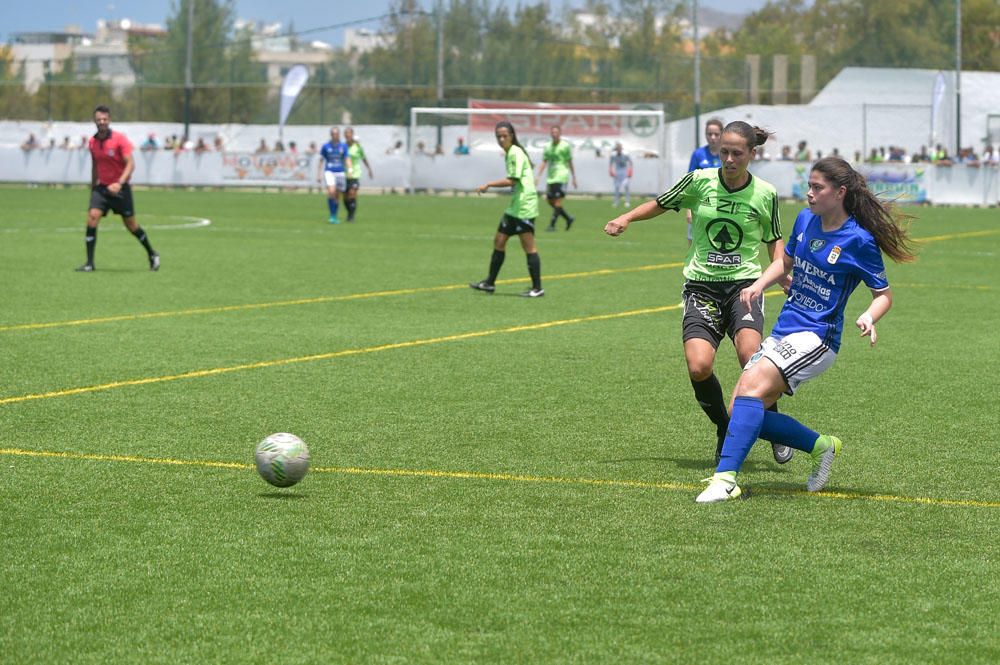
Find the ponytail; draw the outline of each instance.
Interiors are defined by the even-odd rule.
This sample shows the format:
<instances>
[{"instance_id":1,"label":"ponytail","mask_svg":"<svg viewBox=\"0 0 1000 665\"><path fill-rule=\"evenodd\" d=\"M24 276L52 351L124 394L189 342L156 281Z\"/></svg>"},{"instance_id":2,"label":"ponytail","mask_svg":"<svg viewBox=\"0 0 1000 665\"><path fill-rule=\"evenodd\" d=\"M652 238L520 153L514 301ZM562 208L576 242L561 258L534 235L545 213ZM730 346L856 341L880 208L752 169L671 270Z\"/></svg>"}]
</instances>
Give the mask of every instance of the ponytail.
<instances>
[{"instance_id":1,"label":"ponytail","mask_svg":"<svg viewBox=\"0 0 1000 665\"><path fill-rule=\"evenodd\" d=\"M723 133L734 133L742 137L747 143L748 149L752 150L758 146L764 145L769 138L775 134L766 129L751 125L743 121L732 121L724 128Z\"/></svg>"}]
</instances>

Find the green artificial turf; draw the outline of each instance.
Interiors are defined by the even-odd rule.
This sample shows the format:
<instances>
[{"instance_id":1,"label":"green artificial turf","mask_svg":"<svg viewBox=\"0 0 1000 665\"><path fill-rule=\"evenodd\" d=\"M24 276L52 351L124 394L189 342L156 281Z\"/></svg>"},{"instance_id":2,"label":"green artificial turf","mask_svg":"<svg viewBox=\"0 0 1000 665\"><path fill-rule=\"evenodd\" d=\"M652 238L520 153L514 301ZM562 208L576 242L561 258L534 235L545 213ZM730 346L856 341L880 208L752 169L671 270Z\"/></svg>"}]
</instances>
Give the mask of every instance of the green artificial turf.
<instances>
[{"instance_id":1,"label":"green artificial turf","mask_svg":"<svg viewBox=\"0 0 1000 665\"><path fill-rule=\"evenodd\" d=\"M605 200L569 200L574 229L538 235L546 297L512 297L529 286L523 251L512 240L495 296L465 286L484 277L505 197L361 196L357 223L330 226L321 194L139 190L135 195L139 220L162 257L161 272L149 273L142 249L113 216L102 221L95 273L81 274L86 193L83 189L0 189L0 270L5 284L0 319L0 574L0 661L16 663L705 663L993 663L1000 660L997 613L1000 492L997 488L1000 222L996 209L914 208L913 236L927 238L914 265L888 265L896 301L873 349L848 325L837 365L780 407L817 430L839 434L846 446L824 494L803 492L809 462L801 455L779 468L765 444L754 448L740 478L752 498L723 505L695 506L700 480L711 474L714 431L692 397L680 341L680 264L686 251L683 216L668 213L613 240L600 231L615 213ZM285 491L267 486L252 469L254 444L276 431L291 431L308 442L314 467L302 483ZM716 369L728 395L740 371L730 345L722 347ZM851 321L871 297L862 286L847 307ZM787 235L798 206L784 205L783 228ZM782 300L774 294L766 301L769 326Z\"/></svg>"}]
</instances>

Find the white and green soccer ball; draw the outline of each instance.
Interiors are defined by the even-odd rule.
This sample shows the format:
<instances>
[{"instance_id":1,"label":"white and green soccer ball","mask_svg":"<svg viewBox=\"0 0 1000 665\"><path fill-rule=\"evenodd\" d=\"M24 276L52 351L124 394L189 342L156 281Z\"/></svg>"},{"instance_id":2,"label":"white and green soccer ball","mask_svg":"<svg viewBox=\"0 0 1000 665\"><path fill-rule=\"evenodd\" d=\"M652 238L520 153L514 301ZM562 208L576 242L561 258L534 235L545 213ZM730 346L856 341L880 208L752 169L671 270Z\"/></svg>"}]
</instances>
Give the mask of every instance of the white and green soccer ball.
<instances>
[{"instance_id":1,"label":"white and green soccer ball","mask_svg":"<svg viewBox=\"0 0 1000 665\"><path fill-rule=\"evenodd\" d=\"M269 483L278 487L289 487L301 481L308 471L310 460L309 452L305 443L298 437L289 433L276 433L267 437L256 446L255 456L257 469L260 475Z\"/></svg>"}]
</instances>

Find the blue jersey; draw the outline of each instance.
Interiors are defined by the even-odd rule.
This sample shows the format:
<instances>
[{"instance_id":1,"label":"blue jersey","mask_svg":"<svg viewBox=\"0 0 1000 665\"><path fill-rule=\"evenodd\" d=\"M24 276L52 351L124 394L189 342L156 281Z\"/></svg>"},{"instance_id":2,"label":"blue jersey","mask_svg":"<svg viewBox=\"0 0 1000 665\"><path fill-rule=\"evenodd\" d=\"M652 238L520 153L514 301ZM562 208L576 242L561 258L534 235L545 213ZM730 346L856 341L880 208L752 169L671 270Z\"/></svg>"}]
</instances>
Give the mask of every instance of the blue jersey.
<instances>
[{"instance_id":1,"label":"blue jersey","mask_svg":"<svg viewBox=\"0 0 1000 665\"><path fill-rule=\"evenodd\" d=\"M698 148L692 153L688 168L688 172L704 168L717 168L721 166L721 162L719 156L711 153L707 144Z\"/></svg>"},{"instance_id":2,"label":"blue jersey","mask_svg":"<svg viewBox=\"0 0 1000 665\"><path fill-rule=\"evenodd\" d=\"M789 295L777 319L771 334L779 338L795 332L812 331L835 353L839 350L844 320L844 311L851 294L862 281L871 289L880 290L888 288L883 259L874 237L851 217L837 230L827 233L822 230L820 217L812 214L807 207L798 214L784 251L794 259L793 280Z\"/></svg>"},{"instance_id":3,"label":"blue jersey","mask_svg":"<svg viewBox=\"0 0 1000 665\"><path fill-rule=\"evenodd\" d=\"M334 144L328 141L321 147L320 154L325 162L325 170L333 172L345 172L345 161L348 156L348 149L345 143L341 142Z\"/></svg>"}]
</instances>

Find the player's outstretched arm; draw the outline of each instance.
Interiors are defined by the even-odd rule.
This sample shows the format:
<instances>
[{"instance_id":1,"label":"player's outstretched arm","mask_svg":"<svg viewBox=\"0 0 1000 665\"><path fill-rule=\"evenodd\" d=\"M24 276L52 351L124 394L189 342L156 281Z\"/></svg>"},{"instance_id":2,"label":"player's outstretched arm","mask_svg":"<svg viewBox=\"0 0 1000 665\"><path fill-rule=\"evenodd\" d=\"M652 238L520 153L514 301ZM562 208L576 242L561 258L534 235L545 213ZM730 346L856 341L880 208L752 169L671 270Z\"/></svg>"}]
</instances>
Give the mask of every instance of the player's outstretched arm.
<instances>
[{"instance_id":1,"label":"player's outstretched arm","mask_svg":"<svg viewBox=\"0 0 1000 665\"><path fill-rule=\"evenodd\" d=\"M667 211L659 206L656 200L650 200L640 205L612 220L607 223L604 229L605 233L612 236L619 236L624 232L630 223L654 218Z\"/></svg>"},{"instance_id":2,"label":"player's outstretched arm","mask_svg":"<svg viewBox=\"0 0 1000 665\"><path fill-rule=\"evenodd\" d=\"M514 187L515 182L512 178L504 178L504 179L485 183L477 187L477 193L481 194L492 188Z\"/></svg>"},{"instance_id":3,"label":"player's outstretched arm","mask_svg":"<svg viewBox=\"0 0 1000 665\"><path fill-rule=\"evenodd\" d=\"M780 256L771 263L754 283L740 292L740 301L747 311L751 311L751 306L753 302L760 298L765 290L772 285L782 280L791 273L794 263L793 258L782 251Z\"/></svg>"}]
</instances>

